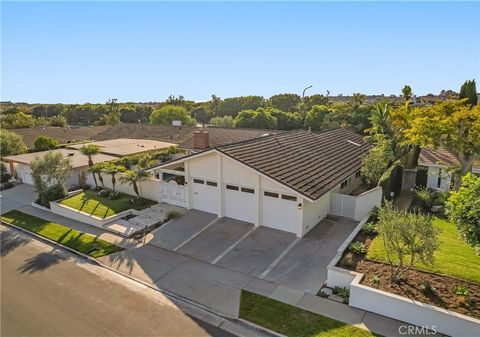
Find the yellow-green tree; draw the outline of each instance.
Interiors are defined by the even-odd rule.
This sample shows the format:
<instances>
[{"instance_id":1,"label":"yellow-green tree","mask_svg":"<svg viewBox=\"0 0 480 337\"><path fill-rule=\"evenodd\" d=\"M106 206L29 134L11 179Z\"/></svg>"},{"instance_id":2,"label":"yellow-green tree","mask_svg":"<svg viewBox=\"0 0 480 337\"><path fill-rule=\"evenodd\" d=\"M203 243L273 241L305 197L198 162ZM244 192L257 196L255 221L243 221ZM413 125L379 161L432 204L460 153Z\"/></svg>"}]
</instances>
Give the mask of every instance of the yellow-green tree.
<instances>
[{"instance_id":1,"label":"yellow-green tree","mask_svg":"<svg viewBox=\"0 0 480 337\"><path fill-rule=\"evenodd\" d=\"M448 100L430 107L413 109L412 113L413 117L408 128L405 132L406 136L411 143L425 146L442 147L452 153L461 165L454 171L454 179L455 189L458 189L461 183L461 177L471 170L474 161L480 158L480 109L479 105L471 107L465 105L465 100L456 101L452 100Z\"/></svg>"}]
</instances>

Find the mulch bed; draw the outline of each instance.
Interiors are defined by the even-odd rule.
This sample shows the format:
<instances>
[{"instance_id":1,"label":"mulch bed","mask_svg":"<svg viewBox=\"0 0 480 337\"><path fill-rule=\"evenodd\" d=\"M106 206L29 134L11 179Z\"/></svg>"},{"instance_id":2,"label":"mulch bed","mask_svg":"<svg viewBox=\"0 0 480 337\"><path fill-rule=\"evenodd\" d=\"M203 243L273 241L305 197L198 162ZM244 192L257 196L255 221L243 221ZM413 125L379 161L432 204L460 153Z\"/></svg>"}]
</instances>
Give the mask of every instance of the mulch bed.
<instances>
[{"instance_id":1,"label":"mulch bed","mask_svg":"<svg viewBox=\"0 0 480 337\"><path fill-rule=\"evenodd\" d=\"M367 286L409 298L424 303L433 305L476 318L480 318L480 285L473 283L449 277L420 271L414 269L407 272L405 280L397 284L390 281L390 266L386 264L366 259L366 254L356 254L346 251L337 266L364 274L361 283ZM351 242L359 241L364 243L367 248L374 238L361 232ZM459 285L464 286L468 289L468 294L464 299L454 294L453 289ZM434 290L433 292L422 290L422 285L428 282Z\"/></svg>"}]
</instances>

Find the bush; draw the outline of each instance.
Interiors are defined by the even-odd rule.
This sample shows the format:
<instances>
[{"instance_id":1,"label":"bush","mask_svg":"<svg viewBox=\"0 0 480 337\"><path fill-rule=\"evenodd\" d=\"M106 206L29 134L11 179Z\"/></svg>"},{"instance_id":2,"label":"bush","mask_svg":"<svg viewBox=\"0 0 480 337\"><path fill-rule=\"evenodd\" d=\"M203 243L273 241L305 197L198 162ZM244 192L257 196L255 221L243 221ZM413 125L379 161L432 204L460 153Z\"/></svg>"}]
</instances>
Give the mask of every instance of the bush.
<instances>
[{"instance_id":1,"label":"bush","mask_svg":"<svg viewBox=\"0 0 480 337\"><path fill-rule=\"evenodd\" d=\"M233 128L233 117L231 116L226 116L222 117L215 117L210 120L210 124L214 125L212 126L227 128Z\"/></svg>"},{"instance_id":2,"label":"bush","mask_svg":"<svg viewBox=\"0 0 480 337\"><path fill-rule=\"evenodd\" d=\"M110 193L111 195L111 190L106 188L102 188L104 189L100 189L100 192L99 190L98 195L102 196L103 197L109 197Z\"/></svg>"},{"instance_id":3,"label":"bush","mask_svg":"<svg viewBox=\"0 0 480 337\"><path fill-rule=\"evenodd\" d=\"M379 212L380 208L376 206L372 208L370 212L370 221L374 222L372 223L377 223L379 218Z\"/></svg>"},{"instance_id":4,"label":"bush","mask_svg":"<svg viewBox=\"0 0 480 337\"><path fill-rule=\"evenodd\" d=\"M58 147L59 145L58 141L50 137L44 136L40 136L36 138L34 142L34 146L35 150L40 151L45 151L54 149Z\"/></svg>"},{"instance_id":5,"label":"bush","mask_svg":"<svg viewBox=\"0 0 480 337\"><path fill-rule=\"evenodd\" d=\"M349 246L349 250L354 253L357 254L362 254L366 252L366 249L364 243L360 242L361 241L357 241L355 242L350 244Z\"/></svg>"},{"instance_id":6,"label":"bush","mask_svg":"<svg viewBox=\"0 0 480 337\"><path fill-rule=\"evenodd\" d=\"M435 197L435 193L431 190L427 188L418 188L415 193L416 197L420 202L424 210L430 210L434 203Z\"/></svg>"},{"instance_id":7,"label":"bush","mask_svg":"<svg viewBox=\"0 0 480 337\"><path fill-rule=\"evenodd\" d=\"M184 126L193 126L196 124L196 120L190 116L186 109L180 106L170 105L166 105L161 108L153 111L149 118L151 124L161 124L165 125L170 126L172 125L172 121L176 120L180 120Z\"/></svg>"},{"instance_id":8,"label":"bush","mask_svg":"<svg viewBox=\"0 0 480 337\"><path fill-rule=\"evenodd\" d=\"M5 190L13 187L14 186L13 182L7 182L3 183L0 187L0 190Z\"/></svg>"},{"instance_id":9,"label":"bush","mask_svg":"<svg viewBox=\"0 0 480 337\"><path fill-rule=\"evenodd\" d=\"M52 201L58 200L64 198L67 194L65 189L64 186L60 185L61 184L57 184L55 185L49 186L39 193L39 199L38 201L41 205L45 207L49 207L49 202Z\"/></svg>"},{"instance_id":10,"label":"bush","mask_svg":"<svg viewBox=\"0 0 480 337\"><path fill-rule=\"evenodd\" d=\"M467 287L464 285L458 285L454 287L453 291L455 295L460 296L468 296L469 292Z\"/></svg>"},{"instance_id":11,"label":"bush","mask_svg":"<svg viewBox=\"0 0 480 337\"><path fill-rule=\"evenodd\" d=\"M350 293L348 288L344 287L335 287L333 291L335 294L345 299L346 300L348 300Z\"/></svg>"},{"instance_id":12,"label":"bush","mask_svg":"<svg viewBox=\"0 0 480 337\"><path fill-rule=\"evenodd\" d=\"M364 234L369 235L374 235L377 233L377 229L375 224L371 222L368 222L363 225L361 230Z\"/></svg>"},{"instance_id":13,"label":"bush","mask_svg":"<svg viewBox=\"0 0 480 337\"><path fill-rule=\"evenodd\" d=\"M424 294L428 296L431 296L435 294L436 293L436 289L429 281L425 281L421 283L420 287L420 291Z\"/></svg>"},{"instance_id":14,"label":"bush","mask_svg":"<svg viewBox=\"0 0 480 337\"><path fill-rule=\"evenodd\" d=\"M180 216L180 213L176 211L169 211L167 214L166 221L168 221L176 218Z\"/></svg>"},{"instance_id":15,"label":"bush","mask_svg":"<svg viewBox=\"0 0 480 337\"><path fill-rule=\"evenodd\" d=\"M11 175L8 173L6 168L5 165L1 164L0 167L0 181L1 183L5 183L9 181L11 179Z\"/></svg>"},{"instance_id":16,"label":"bush","mask_svg":"<svg viewBox=\"0 0 480 337\"><path fill-rule=\"evenodd\" d=\"M379 277L375 275L371 276L369 279L369 283L372 285L378 285L380 281Z\"/></svg>"},{"instance_id":17,"label":"bush","mask_svg":"<svg viewBox=\"0 0 480 337\"><path fill-rule=\"evenodd\" d=\"M119 192L115 191L116 192L111 191L108 196L108 199L115 200L119 199L121 196L121 194Z\"/></svg>"}]
</instances>

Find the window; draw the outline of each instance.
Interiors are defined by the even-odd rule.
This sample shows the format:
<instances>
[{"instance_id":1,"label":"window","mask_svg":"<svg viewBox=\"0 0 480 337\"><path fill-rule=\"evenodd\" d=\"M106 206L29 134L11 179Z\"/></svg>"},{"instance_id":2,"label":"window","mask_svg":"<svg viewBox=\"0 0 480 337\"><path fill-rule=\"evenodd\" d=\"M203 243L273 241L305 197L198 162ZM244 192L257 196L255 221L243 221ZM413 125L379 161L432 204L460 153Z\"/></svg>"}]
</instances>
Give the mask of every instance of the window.
<instances>
[{"instance_id":1,"label":"window","mask_svg":"<svg viewBox=\"0 0 480 337\"><path fill-rule=\"evenodd\" d=\"M437 188L440 188L441 187L442 177L442 169L439 169L438 172L437 184Z\"/></svg>"},{"instance_id":2,"label":"window","mask_svg":"<svg viewBox=\"0 0 480 337\"><path fill-rule=\"evenodd\" d=\"M193 179L193 182L199 184L204 184L204 180L198 179Z\"/></svg>"},{"instance_id":3,"label":"window","mask_svg":"<svg viewBox=\"0 0 480 337\"><path fill-rule=\"evenodd\" d=\"M230 185L226 185L226 189L238 191L239 189L239 187L237 186Z\"/></svg>"},{"instance_id":4,"label":"window","mask_svg":"<svg viewBox=\"0 0 480 337\"><path fill-rule=\"evenodd\" d=\"M241 190L242 192L254 194L254 189L242 187Z\"/></svg>"},{"instance_id":5,"label":"window","mask_svg":"<svg viewBox=\"0 0 480 337\"><path fill-rule=\"evenodd\" d=\"M270 197L277 198L279 197L278 193L274 193L265 191L264 194L266 196Z\"/></svg>"},{"instance_id":6,"label":"window","mask_svg":"<svg viewBox=\"0 0 480 337\"><path fill-rule=\"evenodd\" d=\"M206 181L206 183L208 186L212 186L216 187L217 185L217 183L212 181Z\"/></svg>"},{"instance_id":7,"label":"window","mask_svg":"<svg viewBox=\"0 0 480 337\"><path fill-rule=\"evenodd\" d=\"M297 198L295 196L287 195L282 194L281 198L285 200L293 201L296 202L297 200Z\"/></svg>"},{"instance_id":8,"label":"window","mask_svg":"<svg viewBox=\"0 0 480 337\"><path fill-rule=\"evenodd\" d=\"M360 171L357 171L355 175L356 178L359 178L360 176Z\"/></svg>"}]
</instances>

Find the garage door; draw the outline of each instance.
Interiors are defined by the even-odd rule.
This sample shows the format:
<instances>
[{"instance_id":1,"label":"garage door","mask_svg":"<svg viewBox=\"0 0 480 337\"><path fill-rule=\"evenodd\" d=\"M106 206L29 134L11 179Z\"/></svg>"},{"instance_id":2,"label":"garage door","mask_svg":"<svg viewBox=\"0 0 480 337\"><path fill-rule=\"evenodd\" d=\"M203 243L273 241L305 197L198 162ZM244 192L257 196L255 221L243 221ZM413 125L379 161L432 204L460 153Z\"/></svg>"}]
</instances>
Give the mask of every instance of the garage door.
<instances>
[{"instance_id":1,"label":"garage door","mask_svg":"<svg viewBox=\"0 0 480 337\"><path fill-rule=\"evenodd\" d=\"M255 214L256 210L255 203L255 190L249 187L241 186L234 184L226 184L224 188L224 208L225 216L228 217L252 223L256 222L255 221Z\"/></svg>"},{"instance_id":2,"label":"garage door","mask_svg":"<svg viewBox=\"0 0 480 337\"><path fill-rule=\"evenodd\" d=\"M262 193L262 225L273 228L294 233L298 232L297 223L298 206L297 198L294 196L274 192L264 191Z\"/></svg>"},{"instance_id":3,"label":"garage door","mask_svg":"<svg viewBox=\"0 0 480 337\"><path fill-rule=\"evenodd\" d=\"M191 186L192 186L192 208L211 213L217 214L218 206L218 201L217 182L200 178L193 178Z\"/></svg>"}]
</instances>

